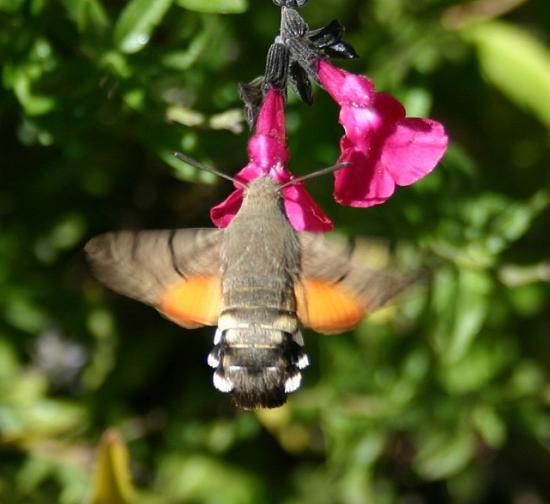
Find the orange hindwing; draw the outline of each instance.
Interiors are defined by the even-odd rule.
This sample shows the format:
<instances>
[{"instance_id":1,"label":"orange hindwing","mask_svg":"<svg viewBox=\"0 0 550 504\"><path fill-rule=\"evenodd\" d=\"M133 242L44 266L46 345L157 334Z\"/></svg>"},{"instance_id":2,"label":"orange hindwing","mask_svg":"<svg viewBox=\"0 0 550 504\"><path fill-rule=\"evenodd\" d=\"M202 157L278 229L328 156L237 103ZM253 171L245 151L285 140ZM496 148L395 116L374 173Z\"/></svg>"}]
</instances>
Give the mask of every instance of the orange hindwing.
<instances>
[{"instance_id":1,"label":"orange hindwing","mask_svg":"<svg viewBox=\"0 0 550 504\"><path fill-rule=\"evenodd\" d=\"M366 311L366 306L362 305L361 300L352 292L341 285L318 279L303 279L295 287L299 318L303 324L319 332L328 334L342 332L352 328L360 322Z\"/></svg>"},{"instance_id":2,"label":"orange hindwing","mask_svg":"<svg viewBox=\"0 0 550 504\"><path fill-rule=\"evenodd\" d=\"M217 325L222 303L221 280L218 276L198 276L184 279L168 287L162 296L157 308L162 313L168 318L186 328L195 328L204 325Z\"/></svg>"}]
</instances>

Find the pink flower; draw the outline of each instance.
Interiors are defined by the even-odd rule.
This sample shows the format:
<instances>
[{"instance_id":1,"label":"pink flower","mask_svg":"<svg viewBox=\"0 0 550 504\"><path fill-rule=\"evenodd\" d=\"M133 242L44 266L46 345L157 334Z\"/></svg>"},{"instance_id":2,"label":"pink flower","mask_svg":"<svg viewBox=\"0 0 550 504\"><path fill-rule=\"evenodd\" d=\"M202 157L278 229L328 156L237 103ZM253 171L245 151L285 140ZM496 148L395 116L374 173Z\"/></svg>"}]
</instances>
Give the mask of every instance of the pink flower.
<instances>
[{"instance_id":1,"label":"pink flower","mask_svg":"<svg viewBox=\"0 0 550 504\"><path fill-rule=\"evenodd\" d=\"M340 204L357 207L368 207L383 203L393 194L396 185L402 186L411 185L432 171L445 153L449 140L442 124L431 119L407 118L404 107L389 94L376 92L374 85L368 78L335 67L321 58L318 65L317 76L325 89L341 107L339 120L346 131L340 142L341 152L338 162L349 162L348 166L335 172L334 197Z\"/></svg>"},{"instance_id":2,"label":"pink flower","mask_svg":"<svg viewBox=\"0 0 550 504\"><path fill-rule=\"evenodd\" d=\"M280 93L272 89L266 95L257 119L255 133L250 139L248 144L249 162L235 177L238 181L245 183L262 176L268 176L282 184L295 178L286 167L289 157L286 141L284 107L284 100ZM332 229L332 223L304 188L303 181L282 190L285 212L292 226L299 231L325 232ZM236 215L242 203L243 197L243 189L237 186L236 190L221 203L211 209L210 218L217 227L226 227Z\"/></svg>"}]
</instances>

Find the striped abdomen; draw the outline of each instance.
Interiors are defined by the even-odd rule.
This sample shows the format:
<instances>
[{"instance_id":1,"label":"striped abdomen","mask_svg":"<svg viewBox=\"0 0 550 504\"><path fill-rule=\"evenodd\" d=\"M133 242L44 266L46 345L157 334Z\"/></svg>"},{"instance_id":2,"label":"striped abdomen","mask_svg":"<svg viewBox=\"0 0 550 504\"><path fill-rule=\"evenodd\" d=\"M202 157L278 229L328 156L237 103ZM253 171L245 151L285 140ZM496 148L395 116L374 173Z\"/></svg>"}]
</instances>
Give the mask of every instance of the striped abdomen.
<instances>
[{"instance_id":1,"label":"striped abdomen","mask_svg":"<svg viewBox=\"0 0 550 504\"><path fill-rule=\"evenodd\" d=\"M301 369L307 366L308 360L302 349L303 343L296 315L296 303L291 278L265 278L260 276L244 278L227 278L224 282L224 307L221 313L215 339L215 346L209 357L209 364L216 369L214 376L214 383L217 388L225 392L231 392L237 405L244 408L280 406L286 401L286 394L298 389L301 381Z\"/></svg>"}]
</instances>

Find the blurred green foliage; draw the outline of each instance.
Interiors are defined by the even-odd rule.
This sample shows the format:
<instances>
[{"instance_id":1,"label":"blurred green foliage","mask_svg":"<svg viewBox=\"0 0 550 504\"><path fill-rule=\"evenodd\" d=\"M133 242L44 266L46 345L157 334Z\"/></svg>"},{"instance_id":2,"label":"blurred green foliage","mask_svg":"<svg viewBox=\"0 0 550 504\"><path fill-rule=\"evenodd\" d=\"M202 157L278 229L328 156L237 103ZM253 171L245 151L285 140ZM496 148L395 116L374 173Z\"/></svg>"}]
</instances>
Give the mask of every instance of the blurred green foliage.
<instances>
[{"instance_id":1,"label":"blurred green foliage","mask_svg":"<svg viewBox=\"0 0 550 504\"><path fill-rule=\"evenodd\" d=\"M454 2L447 0L311 0L302 13L314 27L339 17L348 27L348 39L363 57L345 67L367 74L406 104L409 115L430 115L445 123L454 142L440 167L420 184L400 190L386 205L366 210L338 207L332 200L330 178L309 184L314 196L334 219L339 233L376 236L382 240L372 251L382 259L390 252L404 268L425 268L433 273L397 304L368 319L352 333L336 337L305 334L311 361L303 387L283 409L255 413L235 411L228 398L213 389L205 359L211 344L210 330L187 332L160 318L153 310L107 292L89 276L80 251L85 240L100 232L125 228L158 228L208 225L208 209L228 193L229 186L172 159L171 151L179 149L232 173L246 162L246 138L235 85L262 73L265 53L278 27L278 11L269 0L129 0L0 0L0 143L0 503L136 502L141 503L430 503L541 502L550 501L550 382L549 378L550 184L550 5L546 0ZM301 174L334 163L341 133L335 105L319 89L311 109L289 96L288 123L293 171ZM102 431L116 425L128 444L136 496L130 488L122 445L102 449L95 473L91 462Z\"/></svg>"}]
</instances>

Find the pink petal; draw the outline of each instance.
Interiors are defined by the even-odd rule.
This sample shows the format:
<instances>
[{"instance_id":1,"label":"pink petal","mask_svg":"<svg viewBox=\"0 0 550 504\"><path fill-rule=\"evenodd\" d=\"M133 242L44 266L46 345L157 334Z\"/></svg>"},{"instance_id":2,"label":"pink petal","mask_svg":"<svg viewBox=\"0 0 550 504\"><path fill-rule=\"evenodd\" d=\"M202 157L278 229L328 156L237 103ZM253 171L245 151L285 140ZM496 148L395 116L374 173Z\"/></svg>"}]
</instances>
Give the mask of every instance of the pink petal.
<instances>
[{"instance_id":1,"label":"pink petal","mask_svg":"<svg viewBox=\"0 0 550 504\"><path fill-rule=\"evenodd\" d=\"M398 101L389 95L384 93L377 93L372 105L359 107L346 105L342 106L339 117L339 121L343 126L350 141L357 143L355 144L366 146L373 142L374 137L380 138L387 135L393 130L395 123L405 117L405 109Z\"/></svg>"},{"instance_id":2,"label":"pink petal","mask_svg":"<svg viewBox=\"0 0 550 504\"><path fill-rule=\"evenodd\" d=\"M299 231L324 232L334 229L331 221L316 203L308 192L303 187L301 183L296 185L287 187L282 190L285 212L293 228Z\"/></svg>"},{"instance_id":3,"label":"pink petal","mask_svg":"<svg viewBox=\"0 0 550 504\"><path fill-rule=\"evenodd\" d=\"M234 178L243 183L246 184L252 180L260 177L267 173L262 168L257 165L253 163L249 162L246 166L239 171L234 177Z\"/></svg>"},{"instance_id":4,"label":"pink petal","mask_svg":"<svg viewBox=\"0 0 550 504\"><path fill-rule=\"evenodd\" d=\"M347 139L354 144L361 144L365 150L372 141L373 137L383 126L383 118L373 107L357 107L343 106L340 112L339 121L345 129Z\"/></svg>"},{"instance_id":5,"label":"pink petal","mask_svg":"<svg viewBox=\"0 0 550 504\"><path fill-rule=\"evenodd\" d=\"M210 217L215 226L222 228L227 227L239 210L242 204L243 198L243 189L237 189L230 194L226 199L214 207L210 211Z\"/></svg>"},{"instance_id":6,"label":"pink petal","mask_svg":"<svg viewBox=\"0 0 550 504\"><path fill-rule=\"evenodd\" d=\"M374 101L373 107L383 119L385 125L391 126L398 121L406 117L406 110L400 102L388 93L376 93Z\"/></svg>"},{"instance_id":7,"label":"pink petal","mask_svg":"<svg viewBox=\"0 0 550 504\"><path fill-rule=\"evenodd\" d=\"M256 134L248 141L248 151L250 161L267 171L272 166L278 163L282 163L284 164L288 161L289 155L284 140L281 143L280 139L265 135Z\"/></svg>"},{"instance_id":8,"label":"pink petal","mask_svg":"<svg viewBox=\"0 0 550 504\"><path fill-rule=\"evenodd\" d=\"M275 180L281 185L295 178L290 171L286 168L285 164L279 162L271 166L269 170L268 175Z\"/></svg>"},{"instance_id":9,"label":"pink petal","mask_svg":"<svg viewBox=\"0 0 550 504\"><path fill-rule=\"evenodd\" d=\"M432 171L445 153L448 143L448 137L441 123L433 120L416 118L408 118L400 121L392 133L385 141L382 153L382 162L397 184L402 186L411 185Z\"/></svg>"},{"instance_id":10,"label":"pink petal","mask_svg":"<svg viewBox=\"0 0 550 504\"><path fill-rule=\"evenodd\" d=\"M380 161L377 148L366 153L348 147L341 155L338 162L349 162L350 164L335 173L335 180L334 197L339 204L355 207L369 207L383 203L392 195L395 189L395 183ZM342 146L347 142L343 141Z\"/></svg>"},{"instance_id":11,"label":"pink petal","mask_svg":"<svg viewBox=\"0 0 550 504\"><path fill-rule=\"evenodd\" d=\"M286 135L285 125L284 104L284 99L282 95L273 89L269 89L264 99L256 122L255 133L258 135L267 135L279 139L284 144Z\"/></svg>"},{"instance_id":12,"label":"pink petal","mask_svg":"<svg viewBox=\"0 0 550 504\"><path fill-rule=\"evenodd\" d=\"M248 151L250 161L267 171L269 168L277 163L287 163L289 156L286 146L285 117L284 114L284 100L281 94L271 88L266 95L257 119L255 133L250 139L248 143Z\"/></svg>"},{"instance_id":13,"label":"pink petal","mask_svg":"<svg viewBox=\"0 0 550 504\"><path fill-rule=\"evenodd\" d=\"M294 178L290 171L286 167L283 163L277 162L271 165L267 168L261 167L251 162L238 172L234 177L241 182L246 184L251 181L262 176L268 176L277 181L280 185L287 182Z\"/></svg>"},{"instance_id":14,"label":"pink petal","mask_svg":"<svg viewBox=\"0 0 550 504\"><path fill-rule=\"evenodd\" d=\"M374 84L365 76L354 74L333 66L325 60L321 59L318 64L317 75L324 88L339 105L367 106L371 104L374 98L375 90Z\"/></svg>"}]
</instances>

